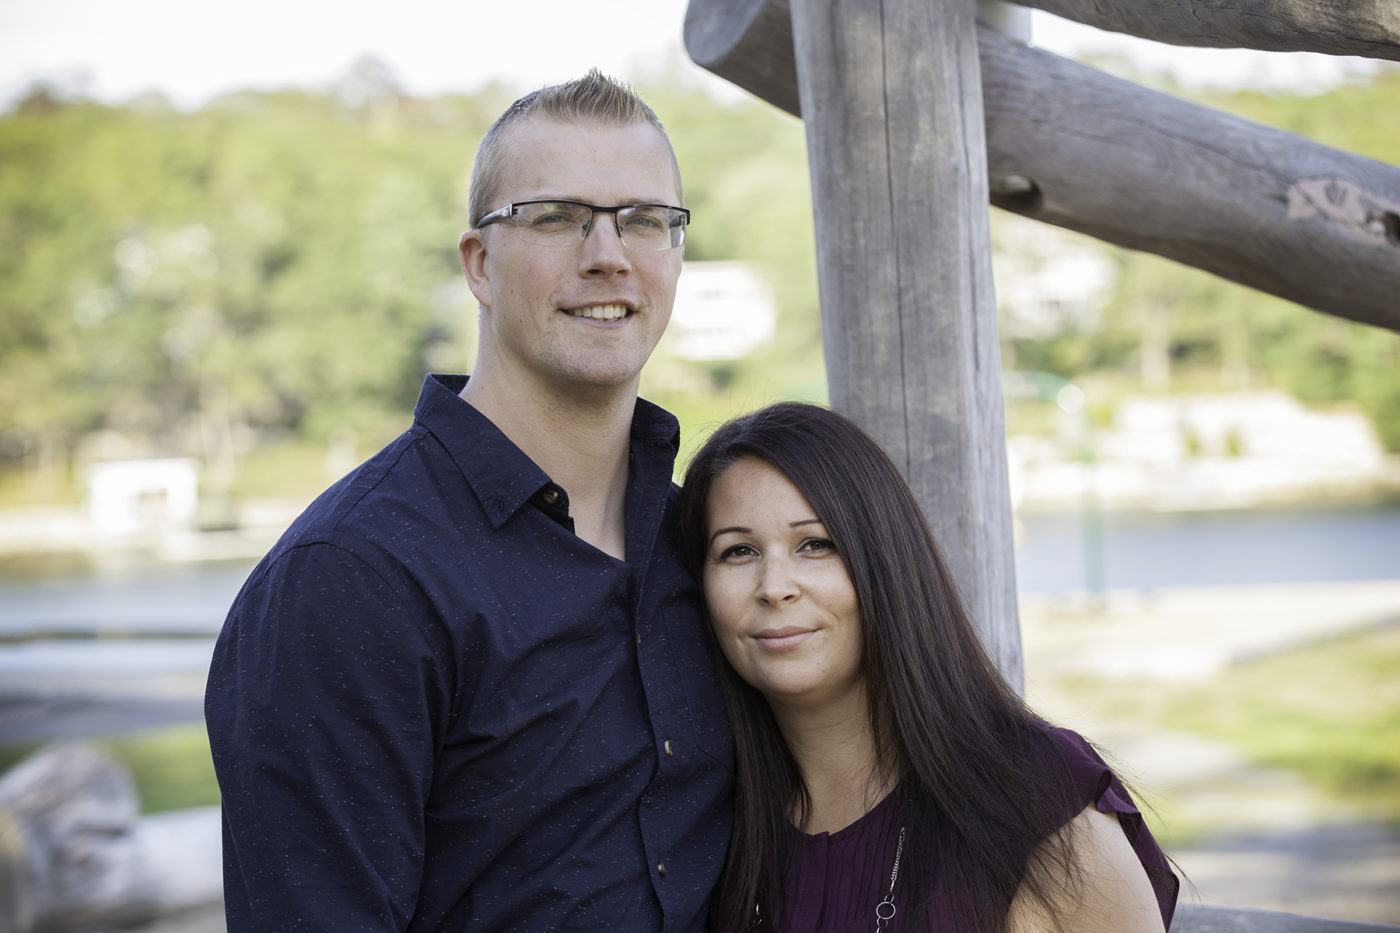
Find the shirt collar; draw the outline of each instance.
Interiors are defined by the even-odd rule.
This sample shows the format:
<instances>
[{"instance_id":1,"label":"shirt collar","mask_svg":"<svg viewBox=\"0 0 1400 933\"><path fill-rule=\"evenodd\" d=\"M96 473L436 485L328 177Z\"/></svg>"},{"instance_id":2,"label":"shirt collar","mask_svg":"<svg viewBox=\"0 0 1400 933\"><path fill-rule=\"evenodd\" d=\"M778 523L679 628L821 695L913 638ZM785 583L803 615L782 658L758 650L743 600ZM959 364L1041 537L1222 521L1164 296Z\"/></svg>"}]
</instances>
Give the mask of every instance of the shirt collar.
<instances>
[{"instance_id":1,"label":"shirt collar","mask_svg":"<svg viewBox=\"0 0 1400 933\"><path fill-rule=\"evenodd\" d=\"M499 528L540 491L552 482L549 476L499 430L488 418L458 396L469 379L463 375L431 374L426 376L414 414L415 419L441 442L473 490L493 527ZM674 415L639 397L634 413L630 443L634 470L641 456L649 465L660 459L670 471L679 448L679 424Z\"/></svg>"}]
</instances>

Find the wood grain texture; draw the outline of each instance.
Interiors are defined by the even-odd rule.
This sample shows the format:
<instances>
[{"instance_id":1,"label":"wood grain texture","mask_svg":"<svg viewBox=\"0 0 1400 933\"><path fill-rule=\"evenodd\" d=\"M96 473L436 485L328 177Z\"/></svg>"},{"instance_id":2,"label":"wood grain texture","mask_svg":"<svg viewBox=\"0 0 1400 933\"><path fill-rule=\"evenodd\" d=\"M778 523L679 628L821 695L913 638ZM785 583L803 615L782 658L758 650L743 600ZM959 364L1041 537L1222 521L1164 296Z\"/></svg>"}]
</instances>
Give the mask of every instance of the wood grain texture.
<instances>
[{"instance_id":1,"label":"wood grain texture","mask_svg":"<svg viewBox=\"0 0 1400 933\"><path fill-rule=\"evenodd\" d=\"M1327 314L1400 331L1400 196L1400 167L1367 159L1150 90L978 28L989 187L995 205L1122 246L1152 252ZM795 68L791 64L792 33L787 0L692 0L687 16L686 45L696 62L784 110L802 116Z\"/></svg>"},{"instance_id":2,"label":"wood grain texture","mask_svg":"<svg viewBox=\"0 0 1400 933\"><path fill-rule=\"evenodd\" d=\"M1158 93L1057 56L983 33L981 44L993 204L1125 247L1148 251L1323 312L1400 331L1400 169Z\"/></svg>"},{"instance_id":3,"label":"wood grain texture","mask_svg":"<svg viewBox=\"0 0 1400 933\"><path fill-rule=\"evenodd\" d=\"M792 5L793 44L812 175L825 353L833 407L850 415L882 443L909 480L944 550L971 616L995 664L1018 690L1022 680L995 309L992 287L981 88L972 0L931 4L924 0L798 0Z\"/></svg>"},{"instance_id":4,"label":"wood grain texture","mask_svg":"<svg viewBox=\"0 0 1400 933\"><path fill-rule=\"evenodd\" d=\"M1021 0L1021 4L1108 31L1123 33L1174 45L1306 52L1400 60L1400 3L1390 0L1173 0L1107 3L1102 0Z\"/></svg>"}]
</instances>

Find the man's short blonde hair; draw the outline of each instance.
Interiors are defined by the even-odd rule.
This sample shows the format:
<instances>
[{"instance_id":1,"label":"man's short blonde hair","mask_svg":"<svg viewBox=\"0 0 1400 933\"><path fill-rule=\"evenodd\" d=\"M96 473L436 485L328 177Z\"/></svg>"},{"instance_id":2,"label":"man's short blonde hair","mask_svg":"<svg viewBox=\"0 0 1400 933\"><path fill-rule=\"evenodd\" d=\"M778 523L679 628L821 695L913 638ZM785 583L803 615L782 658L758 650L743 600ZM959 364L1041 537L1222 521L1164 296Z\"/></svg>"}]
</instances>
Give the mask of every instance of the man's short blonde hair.
<instances>
[{"instance_id":1,"label":"man's short blonde hair","mask_svg":"<svg viewBox=\"0 0 1400 933\"><path fill-rule=\"evenodd\" d=\"M627 86L603 74L595 68L582 78L556 85L548 86L521 97L502 114L484 136L478 148L470 180L469 225L475 228L481 217L493 209L492 203L496 197L503 163L508 153L507 139L511 131L528 118L539 117L566 123L594 123L606 126L627 126L647 122L660 132L670 152L679 192L681 183L678 164L668 136L655 112Z\"/></svg>"}]
</instances>

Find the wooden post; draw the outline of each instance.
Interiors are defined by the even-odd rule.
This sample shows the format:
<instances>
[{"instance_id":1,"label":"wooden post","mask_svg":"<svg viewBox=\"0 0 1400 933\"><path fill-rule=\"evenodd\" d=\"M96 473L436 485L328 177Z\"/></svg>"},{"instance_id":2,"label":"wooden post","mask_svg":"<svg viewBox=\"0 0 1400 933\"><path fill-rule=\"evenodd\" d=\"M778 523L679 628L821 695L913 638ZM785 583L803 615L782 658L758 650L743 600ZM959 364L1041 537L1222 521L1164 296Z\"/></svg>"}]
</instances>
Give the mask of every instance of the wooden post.
<instances>
[{"instance_id":1,"label":"wooden post","mask_svg":"<svg viewBox=\"0 0 1400 933\"><path fill-rule=\"evenodd\" d=\"M794 0L791 6L797 77L811 166L825 353L833 407L853 417L882 443L908 478L951 565L969 612L993 661L1016 689L1022 689L1022 672L991 261L981 86L973 0Z\"/></svg>"}]
</instances>

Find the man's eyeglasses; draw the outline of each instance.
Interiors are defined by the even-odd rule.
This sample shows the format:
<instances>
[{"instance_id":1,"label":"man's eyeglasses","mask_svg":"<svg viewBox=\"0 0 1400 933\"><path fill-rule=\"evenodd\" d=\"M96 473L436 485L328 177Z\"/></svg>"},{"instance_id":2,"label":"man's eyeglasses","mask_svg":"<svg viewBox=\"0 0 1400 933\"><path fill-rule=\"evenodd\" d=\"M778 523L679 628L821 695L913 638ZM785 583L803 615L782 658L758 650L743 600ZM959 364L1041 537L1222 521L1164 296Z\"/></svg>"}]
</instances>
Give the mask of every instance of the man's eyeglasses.
<instances>
[{"instance_id":1,"label":"man's eyeglasses","mask_svg":"<svg viewBox=\"0 0 1400 933\"><path fill-rule=\"evenodd\" d=\"M606 207L575 201L554 199L513 202L500 209L484 215L476 225L478 229L495 223L509 222L523 241L549 247L575 247L587 237L596 213L612 214L621 243L634 250L663 250L683 245L690 214L688 209L656 204L631 204Z\"/></svg>"}]
</instances>

